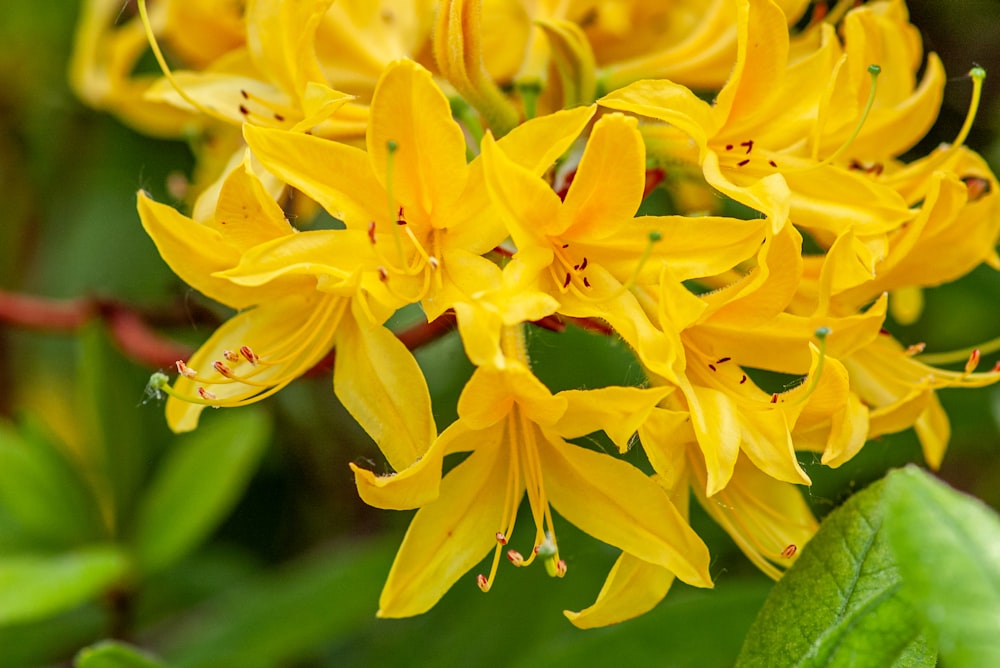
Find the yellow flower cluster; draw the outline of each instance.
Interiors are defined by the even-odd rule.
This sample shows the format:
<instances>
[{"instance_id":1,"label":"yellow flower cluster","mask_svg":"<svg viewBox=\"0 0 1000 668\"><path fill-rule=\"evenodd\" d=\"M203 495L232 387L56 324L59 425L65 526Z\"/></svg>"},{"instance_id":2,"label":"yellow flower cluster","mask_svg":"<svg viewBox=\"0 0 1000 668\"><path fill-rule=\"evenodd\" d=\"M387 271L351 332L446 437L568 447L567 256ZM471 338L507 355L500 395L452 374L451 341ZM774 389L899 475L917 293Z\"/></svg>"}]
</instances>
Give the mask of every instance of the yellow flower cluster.
<instances>
[{"instance_id":1,"label":"yellow flower cluster","mask_svg":"<svg viewBox=\"0 0 1000 668\"><path fill-rule=\"evenodd\" d=\"M691 0L661 4L634 0L314 0L307 2L157 0L150 14L118 18L120 2L89 0L82 18L72 78L82 97L150 133L189 137L200 160L187 215L138 193L138 214L164 259L190 286L237 311L189 360L178 363L175 383L158 378L172 429L193 429L204 406L239 406L275 393L335 349L334 392L380 448L395 474L354 469L360 496L377 508L418 509L380 597L381 617L423 613L492 550L494 560L478 585L490 589L503 556L519 567L540 559L554 577L567 573L556 536L560 517L622 552L593 606L567 615L578 627L599 626L642 614L663 598L674 579L710 587L708 550L687 523L690 491L761 569L777 578L817 527L796 485L811 483L795 453L812 450L829 466L840 466L877 435L915 427L930 467L938 466L950 434L935 389L1000 381L998 370L976 373L977 351L959 373L926 366L883 329L889 307L899 321L918 316L921 288L953 280L984 262L1000 269L995 247L1000 227L997 180L981 158L964 146L984 74L974 69L969 119L956 140L908 163L899 158L924 136L938 113L945 77L938 58L925 55L902 0L820 3L803 0ZM629 344L646 373L647 385L552 392L532 374L523 328L540 320L605 328ZM416 303L430 321L452 312L474 373L460 396L457 421L439 432L422 369L385 323L398 310ZM600 430L624 453L638 436L654 474L614 456L567 442ZM525 495L534 531L526 556L508 545ZM782 393L760 389L757 369L799 376L802 381ZM670 197L672 215L637 215L654 186ZM297 229L287 218L292 205L299 221L322 209L335 220L323 229ZM134 73L149 45L163 74ZM443 476L443 458L456 452L467 456ZM745 219L719 215L740 205L751 212ZM711 103L692 90L717 92Z\"/></svg>"}]
</instances>

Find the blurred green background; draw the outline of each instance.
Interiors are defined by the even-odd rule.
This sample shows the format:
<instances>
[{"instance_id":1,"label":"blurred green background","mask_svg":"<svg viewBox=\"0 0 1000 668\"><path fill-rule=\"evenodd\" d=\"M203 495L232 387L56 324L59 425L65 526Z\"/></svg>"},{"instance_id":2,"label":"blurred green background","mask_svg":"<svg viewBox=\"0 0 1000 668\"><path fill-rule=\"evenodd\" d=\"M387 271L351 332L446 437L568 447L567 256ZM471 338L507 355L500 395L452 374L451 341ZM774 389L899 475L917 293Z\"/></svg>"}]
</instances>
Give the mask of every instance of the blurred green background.
<instances>
[{"instance_id":1,"label":"blurred green background","mask_svg":"<svg viewBox=\"0 0 1000 668\"><path fill-rule=\"evenodd\" d=\"M109 635L124 638L179 666L516 665L730 666L770 587L721 531L697 510L693 522L713 551L714 592L677 586L653 613L610 629L578 632L560 614L592 603L616 554L560 522L560 544L570 576L555 582L538 569L504 569L488 596L463 579L432 612L416 619L375 620L379 591L410 515L372 510L358 500L347 463L383 462L331 393L329 374L301 380L261 406L235 411L210 411L195 434L177 438L166 430L161 405L142 392L151 371L120 354L105 326L97 319L69 333L0 326L0 666L66 665L78 649ZM0 55L0 290L62 299L93 298L130 305L166 335L190 344L203 340L226 314L181 283L166 267L138 223L133 201L140 187L167 201L167 177L192 167L185 145L145 138L75 101L65 81L77 6L69 0L29 3L1 0ZM1000 49L1000 1L910 2L913 22L925 31L925 46L940 53L952 78L939 124L922 149L952 138L965 115L970 87L960 77L976 62L991 74L971 144L1000 167ZM954 432L940 477L1000 509L1000 389L941 392ZM1000 335L1000 276L981 268L958 283L928 292L926 312L917 325L893 330L905 344L927 341L929 351L962 348ZM560 334L538 331L531 336L540 375L552 388L634 382L639 371L621 344L576 330ZM804 461L816 484L805 493L821 516L892 467L921 459L915 437L909 432L870 443L856 459L835 472ZM418 352L434 397L440 427L453 419L455 399L470 371L454 333ZM581 370L579 359L599 360Z\"/></svg>"}]
</instances>

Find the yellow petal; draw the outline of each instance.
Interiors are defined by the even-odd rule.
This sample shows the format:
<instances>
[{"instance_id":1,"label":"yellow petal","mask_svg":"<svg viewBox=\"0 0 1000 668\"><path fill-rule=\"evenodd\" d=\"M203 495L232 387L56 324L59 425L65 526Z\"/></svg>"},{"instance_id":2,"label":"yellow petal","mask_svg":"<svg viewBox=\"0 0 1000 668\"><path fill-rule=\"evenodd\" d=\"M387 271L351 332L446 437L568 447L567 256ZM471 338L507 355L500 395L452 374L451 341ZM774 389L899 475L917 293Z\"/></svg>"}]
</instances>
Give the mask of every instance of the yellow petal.
<instances>
[{"instance_id":1,"label":"yellow petal","mask_svg":"<svg viewBox=\"0 0 1000 668\"><path fill-rule=\"evenodd\" d=\"M237 248L229 244L221 233L211 227L197 222L183 215L171 207L154 201L144 192L139 191L137 198L137 207L143 226L153 241L164 260L184 282L211 298L233 308L242 308L256 304L260 296L258 292L234 284L227 280L214 277L214 273L235 266L240 260L240 254Z\"/></svg>"},{"instance_id":2,"label":"yellow petal","mask_svg":"<svg viewBox=\"0 0 1000 668\"><path fill-rule=\"evenodd\" d=\"M729 483L738 456L741 439L741 427L739 417L727 396L720 391L704 387L694 386L686 394L694 430L697 437L698 445L703 455L707 472L706 481L706 495L712 496Z\"/></svg>"},{"instance_id":3,"label":"yellow petal","mask_svg":"<svg viewBox=\"0 0 1000 668\"><path fill-rule=\"evenodd\" d=\"M712 587L708 571L709 557L708 550L670 500L665 490L630 464L606 455L567 444L560 439L549 436L537 450L544 478L545 490L553 506L562 516L587 533L640 559L670 569L682 580L695 586Z\"/></svg>"},{"instance_id":4,"label":"yellow petal","mask_svg":"<svg viewBox=\"0 0 1000 668\"><path fill-rule=\"evenodd\" d=\"M311 276L328 276L334 279L346 279L355 272L363 270L375 271L377 262L371 251L371 244L366 234L356 230L314 230L286 236L258 245L243 255L238 265L217 275L243 286L259 286L281 278L301 277L302 281Z\"/></svg>"},{"instance_id":5,"label":"yellow petal","mask_svg":"<svg viewBox=\"0 0 1000 668\"><path fill-rule=\"evenodd\" d=\"M508 475L508 463L502 458L503 448L485 447L476 450L468 458L447 474L442 482L438 499L420 509L414 517L397 554L380 598L377 616L385 618L405 617L420 614L434 606L453 584L479 562L496 543L495 529L501 525L505 496L502 492Z\"/></svg>"},{"instance_id":6,"label":"yellow petal","mask_svg":"<svg viewBox=\"0 0 1000 668\"><path fill-rule=\"evenodd\" d=\"M627 553L622 553L612 568L594 604L578 612L564 611L564 615L578 628L585 629L601 627L634 618L646 613L658 604L665 597L676 576L666 568L643 561Z\"/></svg>"},{"instance_id":7,"label":"yellow petal","mask_svg":"<svg viewBox=\"0 0 1000 668\"><path fill-rule=\"evenodd\" d=\"M705 472L695 455L689 458L695 478L703 484L692 485L698 499L705 509L726 531L754 564L770 577L778 579L785 568L789 567L819 527L797 486L775 480L754 467L745 457L740 457L729 485L717 494L709 498L704 493ZM795 553L789 558L781 556L790 545L795 547Z\"/></svg>"},{"instance_id":8,"label":"yellow petal","mask_svg":"<svg viewBox=\"0 0 1000 668\"><path fill-rule=\"evenodd\" d=\"M550 243L544 238L557 223L562 203L557 195L545 181L512 161L499 148L488 134L483 140L481 156L485 181L491 200L504 221L518 249L522 249L537 245L548 247Z\"/></svg>"},{"instance_id":9,"label":"yellow petal","mask_svg":"<svg viewBox=\"0 0 1000 668\"><path fill-rule=\"evenodd\" d=\"M468 168L465 160L466 146L462 130L452 118L448 100L433 82L430 73L413 61L402 60L389 64L380 79L372 103L367 148L375 176L396 201L407 207L419 207L429 218L452 206L464 189L468 175ZM394 151L389 150L390 141L396 146Z\"/></svg>"},{"instance_id":10,"label":"yellow petal","mask_svg":"<svg viewBox=\"0 0 1000 668\"><path fill-rule=\"evenodd\" d=\"M368 158L364 151L347 145L303 134L255 127L248 124L244 126L244 137L256 156L267 169L286 182L302 191L321 205L334 217L345 222L348 227L365 230L372 219L388 222L389 213L386 193L371 171ZM396 212L391 212L394 225Z\"/></svg>"},{"instance_id":11,"label":"yellow petal","mask_svg":"<svg viewBox=\"0 0 1000 668\"><path fill-rule=\"evenodd\" d=\"M633 436L638 428L647 418L654 407L673 390L669 388L606 387L592 390L572 390L561 392L556 396L566 397L568 404L567 410L555 427L564 438L576 438L598 431L605 431L623 454L628 450Z\"/></svg>"},{"instance_id":12,"label":"yellow petal","mask_svg":"<svg viewBox=\"0 0 1000 668\"><path fill-rule=\"evenodd\" d=\"M707 149L709 138L713 137L719 129L719 122L711 105L700 99L686 87L666 80L639 81L617 90L601 98L598 103L605 107L658 119L677 127L694 140L703 152Z\"/></svg>"},{"instance_id":13,"label":"yellow petal","mask_svg":"<svg viewBox=\"0 0 1000 668\"><path fill-rule=\"evenodd\" d=\"M247 158L242 165L233 170L225 179L221 188L214 218L209 224L223 233L228 242L243 251L262 243L293 234L295 231L286 219L282 210L254 174Z\"/></svg>"},{"instance_id":14,"label":"yellow petal","mask_svg":"<svg viewBox=\"0 0 1000 668\"><path fill-rule=\"evenodd\" d=\"M352 305L353 318L345 318L337 337L337 353L334 370L334 390L344 406L373 439L396 472L405 469L427 451L437 434L431 408L430 396L424 376L412 354L394 334L380 324L369 322L354 299Z\"/></svg>"},{"instance_id":15,"label":"yellow petal","mask_svg":"<svg viewBox=\"0 0 1000 668\"><path fill-rule=\"evenodd\" d=\"M186 363L199 374L196 379L179 376L173 387L175 394L199 400L198 388L203 387L216 396L217 401L229 404L248 403L273 393L313 367L331 348L347 302L339 298L295 294L267 301L256 307L239 313L220 326ZM229 365L223 351L239 351L242 346L247 346L262 359L251 371L237 365L236 371L251 378L254 385L231 381L213 369L213 362L222 361ZM166 404L166 418L171 429L177 432L189 431L195 428L204 405L190 402L171 396Z\"/></svg>"},{"instance_id":16,"label":"yellow petal","mask_svg":"<svg viewBox=\"0 0 1000 668\"><path fill-rule=\"evenodd\" d=\"M642 200L645 183L645 149L637 128L636 119L618 114L610 114L601 118L595 125L566 196L560 215L560 229L553 229L551 234L563 234L570 240L602 239L613 235L620 221L631 221Z\"/></svg>"},{"instance_id":17,"label":"yellow petal","mask_svg":"<svg viewBox=\"0 0 1000 668\"><path fill-rule=\"evenodd\" d=\"M595 104L590 106L564 110L531 119L519 125L506 135L495 142L512 161L536 175L541 176L562 154L566 152L588 124L596 110Z\"/></svg>"},{"instance_id":18,"label":"yellow petal","mask_svg":"<svg viewBox=\"0 0 1000 668\"><path fill-rule=\"evenodd\" d=\"M444 456L454 451L474 450L481 447L495 447L503 435L503 430L471 431L460 422L455 422L438 437L425 454L408 467L399 472L379 475L350 463L350 467L354 473L359 494L366 503L377 508L400 510L418 508L434 501L438 496L442 474L442 464Z\"/></svg>"}]
</instances>

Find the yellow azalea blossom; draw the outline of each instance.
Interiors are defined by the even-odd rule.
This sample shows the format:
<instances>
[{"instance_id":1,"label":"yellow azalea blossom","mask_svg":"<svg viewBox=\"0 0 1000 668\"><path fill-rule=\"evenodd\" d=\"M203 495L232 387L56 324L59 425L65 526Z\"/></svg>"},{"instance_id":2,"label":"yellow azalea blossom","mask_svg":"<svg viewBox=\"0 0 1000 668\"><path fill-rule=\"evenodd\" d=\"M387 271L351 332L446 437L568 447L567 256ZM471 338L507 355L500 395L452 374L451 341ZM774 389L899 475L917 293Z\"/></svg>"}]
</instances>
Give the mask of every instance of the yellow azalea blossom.
<instances>
[{"instance_id":1,"label":"yellow azalea blossom","mask_svg":"<svg viewBox=\"0 0 1000 668\"><path fill-rule=\"evenodd\" d=\"M847 44L842 46L831 26L822 25L818 49L789 63L789 39L784 14L772 0L741 0L739 16L740 52L732 75L711 106L682 86L668 81L641 81L611 93L600 100L601 105L665 121L671 126L650 127L648 139L665 158L699 164L707 181L723 193L771 216L776 227L785 223L790 212L794 224L808 228L826 242L848 229L856 229L859 235L880 235L899 226L913 215L896 191L873 184L863 170L849 168L856 164L865 166L903 151L920 138L937 114L944 77L940 62L933 54L928 58L925 76L919 87L913 87L913 73L920 63L914 61L913 36L903 17L893 15L891 20L862 20L856 10L845 19ZM882 71L867 117L864 100L873 91L864 71L873 64ZM887 133L896 138L891 144L882 139ZM860 126L861 130L852 141L850 133Z\"/></svg>"},{"instance_id":2,"label":"yellow azalea blossom","mask_svg":"<svg viewBox=\"0 0 1000 668\"><path fill-rule=\"evenodd\" d=\"M673 375L679 352L666 334L653 328L631 288L637 284L657 283L665 265L675 282L722 272L754 254L763 239L763 222L711 217L701 218L634 216L642 199L645 180L644 149L635 120L615 113L597 121L562 201L547 182L512 162L488 135L483 142L484 171L491 198L504 219L518 252L515 257L534 264L541 280L540 289L559 300L559 312L571 316L604 318L636 349L645 364L665 376Z\"/></svg>"},{"instance_id":3,"label":"yellow azalea blossom","mask_svg":"<svg viewBox=\"0 0 1000 668\"><path fill-rule=\"evenodd\" d=\"M663 393L623 387L552 396L525 364L521 325L505 329L503 350L510 358L501 369L478 369L459 398L459 420L442 433L424 458L400 474L380 478L354 466L361 495L372 504L393 508L420 507L408 530L383 590L378 614L382 617L403 617L426 612L461 577L493 549L494 555L489 575L478 575L479 586L487 592L495 579L502 551L515 538L514 527L521 501L526 494L535 530L527 558L514 549L507 550L507 558L517 566L528 566L537 556L543 559L551 576L564 576L567 567L560 557L552 510L590 534L642 560L668 569L690 585L710 586L707 551L660 486L628 463L564 442L563 436L593 432L595 424L620 438L624 431L614 423L630 409L647 412ZM471 451L471 455L441 479L441 463L445 454ZM573 410L573 404L587 393L586 410ZM641 589L621 594L642 597Z\"/></svg>"},{"instance_id":4,"label":"yellow azalea blossom","mask_svg":"<svg viewBox=\"0 0 1000 668\"><path fill-rule=\"evenodd\" d=\"M141 220L167 264L192 287L239 312L219 328L190 359L177 362L178 378L172 387L160 386L169 393L166 411L169 426L177 432L193 429L204 406L240 406L268 397L317 364L335 345L338 351L334 368L335 390L345 406L374 439L394 467L407 467L426 449L436 434L427 387L418 365L400 341L381 325L391 312L373 301L364 287L364 276L373 266L363 264L370 246L364 234L344 236L329 261L341 266L335 271L322 266L313 272L293 271L269 272L271 258L266 251L272 245L298 236L247 163L224 180L213 218L200 223L140 193L138 205Z\"/></svg>"},{"instance_id":5,"label":"yellow azalea blossom","mask_svg":"<svg viewBox=\"0 0 1000 668\"><path fill-rule=\"evenodd\" d=\"M466 146L461 127L452 119L448 100L434 83L429 72L412 61L404 60L391 64L383 74L373 98L367 140L368 151L304 134L247 126L245 136L255 155L267 169L315 200L350 230L367 235L373 276L379 278L368 288L385 303L398 307L420 301L429 320L435 318L476 285L479 276L491 270L492 262L479 256L492 250L508 236L500 218L494 214L483 183L481 161L466 162ZM530 173L540 174L567 148L591 118L593 108L579 108L523 124L502 143ZM326 248L335 253L342 231L310 231L280 242L273 250L276 261L290 272L294 266L318 267L328 264Z\"/></svg>"}]
</instances>

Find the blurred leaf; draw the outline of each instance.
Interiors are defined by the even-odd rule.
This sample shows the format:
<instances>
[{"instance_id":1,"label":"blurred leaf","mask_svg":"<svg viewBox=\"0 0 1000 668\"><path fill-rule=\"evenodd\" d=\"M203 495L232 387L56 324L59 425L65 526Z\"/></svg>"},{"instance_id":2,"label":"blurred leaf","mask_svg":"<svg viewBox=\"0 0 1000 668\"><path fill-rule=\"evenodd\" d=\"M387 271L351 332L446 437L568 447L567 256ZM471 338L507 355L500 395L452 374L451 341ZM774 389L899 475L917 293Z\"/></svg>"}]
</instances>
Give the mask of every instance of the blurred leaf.
<instances>
[{"instance_id":1,"label":"blurred leaf","mask_svg":"<svg viewBox=\"0 0 1000 668\"><path fill-rule=\"evenodd\" d=\"M41 618L73 607L104 592L125 576L129 567L129 560L118 548L111 546L94 546L55 556L13 556L0 559L0 624L7 624Z\"/></svg>"},{"instance_id":2,"label":"blurred leaf","mask_svg":"<svg viewBox=\"0 0 1000 668\"><path fill-rule=\"evenodd\" d=\"M90 647L82 649L75 658L74 668L163 668L164 664L136 648L126 644L114 641L102 641Z\"/></svg>"},{"instance_id":3,"label":"blurred leaf","mask_svg":"<svg viewBox=\"0 0 1000 668\"><path fill-rule=\"evenodd\" d=\"M229 512L238 500L256 469L270 437L270 422L266 414L256 409L242 408L221 413L194 432L179 438L157 470L148 492L141 501L136 518L134 542L141 571L150 572L166 567L192 550L208 535Z\"/></svg>"},{"instance_id":4,"label":"blurred leaf","mask_svg":"<svg viewBox=\"0 0 1000 668\"><path fill-rule=\"evenodd\" d=\"M133 507L134 497L148 463L150 434L143 434L141 419L149 413L138 409L136 388L141 387L142 376L126 373L126 361L110 346L104 328L95 322L84 329L79 339L77 401L79 422L83 430L83 457L92 469L108 516L117 525L123 521L123 511Z\"/></svg>"},{"instance_id":5,"label":"blurred leaf","mask_svg":"<svg viewBox=\"0 0 1000 668\"><path fill-rule=\"evenodd\" d=\"M393 546L380 544L315 556L232 589L229 593L200 607L165 635L160 651L174 665L190 668L268 668L313 655L318 647L351 637L374 618L379 586L386 571Z\"/></svg>"},{"instance_id":6,"label":"blurred leaf","mask_svg":"<svg viewBox=\"0 0 1000 668\"><path fill-rule=\"evenodd\" d=\"M901 594L901 580L887 536L882 530L885 481L879 481L856 495L826 518L817 534L806 546L797 562L776 585L747 637L737 665L742 667L786 665L793 663L799 666L934 666L936 657L932 647L928 647L918 615Z\"/></svg>"},{"instance_id":7,"label":"blurred leaf","mask_svg":"<svg viewBox=\"0 0 1000 668\"><path fill-rule=\"evenodd\" d=\"M0 626L0 668L23 668L28 667L65 665L67 658L72 656L75 651L101 637L106 631L108 616L106 610L93 601L61 613L37 620Z\"/></svg>"},{"instance_id":8,"label":"blurred leaf","mask_svg":"<svg viewBox=\"0 0 1000 668\"><path fill-rule=\"evenodd\" d=\"M99 519L90 494L64 455L54 446L41 428L29 420L22 424L20 433L9 425L0 422L0 507L15 529L28 540L34 548L62 548L97 538L99 533ZM8 542L4 539L13 538L17 542L17 536L0 536L0 546Z\"/></svg>"},{"instance_id":9,"label":"blurred leaf","mask_svg":"<svg viewBox=\"0 0 1000 668\"><path fill-rule=\"evenodd\" d=\"M940 654L948 667L1000 666L1000 521L995 514L977 500L959 493L914 466L889 474L886 486L885 529L896 555L903 580L903 592L937 634Z\"/></svg>"}]
</instances>

